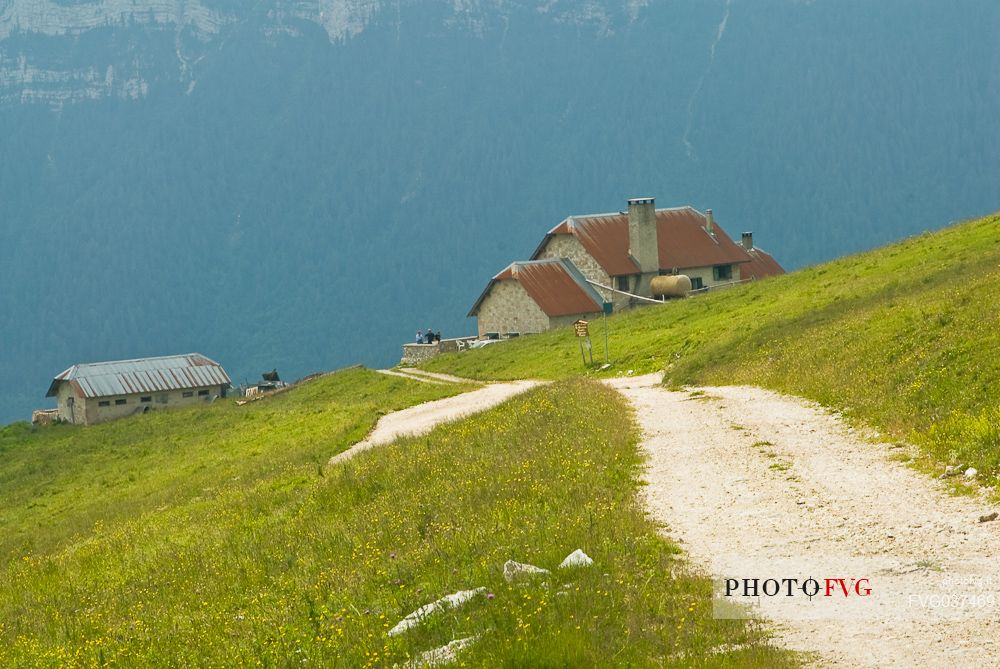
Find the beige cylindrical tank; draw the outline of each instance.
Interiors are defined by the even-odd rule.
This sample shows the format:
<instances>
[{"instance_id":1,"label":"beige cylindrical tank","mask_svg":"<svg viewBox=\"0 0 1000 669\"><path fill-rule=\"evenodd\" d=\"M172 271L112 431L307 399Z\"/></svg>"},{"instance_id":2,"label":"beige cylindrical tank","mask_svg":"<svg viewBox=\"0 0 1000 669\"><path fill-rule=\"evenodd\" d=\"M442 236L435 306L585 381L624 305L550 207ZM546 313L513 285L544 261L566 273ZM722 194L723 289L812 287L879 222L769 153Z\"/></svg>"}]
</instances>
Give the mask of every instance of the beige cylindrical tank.
<instances>
[{"instance_id":1,"label":"beige cylindrical tank","mask_svg":"<svg viewBox=\"0 0 1000 669\"><path fill-rule=\"evenodd\" d=\"M660 297L675 298L686 297L692 286L690 278L685 275L666 275L654 277L651 282L651 292L654 297Z\"/></svg>"}]
</instances>

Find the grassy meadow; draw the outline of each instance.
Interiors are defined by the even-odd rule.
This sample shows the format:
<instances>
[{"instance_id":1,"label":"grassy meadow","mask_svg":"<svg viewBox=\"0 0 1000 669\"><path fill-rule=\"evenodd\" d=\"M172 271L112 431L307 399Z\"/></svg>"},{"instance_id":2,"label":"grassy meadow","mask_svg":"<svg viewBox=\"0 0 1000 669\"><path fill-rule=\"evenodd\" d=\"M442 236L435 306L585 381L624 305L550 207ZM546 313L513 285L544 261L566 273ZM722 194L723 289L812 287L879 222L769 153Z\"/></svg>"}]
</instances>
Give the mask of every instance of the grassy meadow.
<instances>
[{"instance_id":1,"label":"grassy meadow","mask_svg":"<svg viewBox=\"0 0 1000 669\"><path fill-rule=\"evenodd\" d=\"M440 357L422 365L427 369L483 379L595 377L665 370L667 384L751 384L812 398L894 438L916 443L928 457L927 466L964 465L978 468L980 482L996 487L1000 470L1000 239L1000 216L995 215L908 239L887 247L771 279L713 292L703 296L627 312L608 318L613 368L603 372L583 367L572 330L553 331L476 350ZM603 323L595 318L591 328L596 362L603 359Z\"/></svg>"},{"instance_id":2,"label":"grassy meadow","mask_svg":"<svg viewBox=\"0 0 1000 669\"><path fill-rule=\"evenodd\" d=\"M642 465L635 424L622 397L592 379L664 370L669 385L751 383L816 399L857 421L923 447L925 465L960 464L977 467L981 482L996 486L1000 459L1000 218L994 216L784 276L610 317L611 367L605 371L583 366L572 330L555 331L429 361L424 368L479 379L541 378L558 379L479 415L361 454L345 463L330 466L327 459L364 437L383 413L468 390L473 384L435 385L354 368L323 377L283 394L240 407L230 400L84 428L64 425L39 430L22 423L0 429L0 667L399 667L453 639L477 638L458 659L459 666L794 667L800 658L770 646L766 629L754 622L713 620L708 581L687 565L679 548L663 538L641 508ZM401 617L447 593L480 587L486 591L462 607L434 615L422 626L394 637L387 632ZM553 574L512 587L502 576L508 558L551 569ZM596 561L590 568L556 570L560 560L579 547ZM596 362L603 357L603 322L592 324Z\"/></svg>"},{"instance_id":3,"label":"grassy meadow","mask_svg":"<svg viewBox=\"0 0 1000 669\"><path fill-rule=\"evenodd\" d=\"M305 468L315 471L331 457L364 437L381 414L451 395L470 388L418 383L361 369L350 369L306 383L292 391L239 407L232 398L201 406L152 413L90 427L59 425L39 429L22 422L0 428L0 558L10 559L51 551L87 537L96 526L106 526L257 484L261 480Z\"/></svg>"},{"instance_id":4,"label":"grassy meadow","mask_svg":"<svg viewBox=\"0 0 1000 669\"><path fill-rule=\"evenodd\" d=\"M213 494L195 494L169 505L105 520L58 546L9 559L0 582L0 666L188 667L263 666L381 667L399 665L453 639L478 635L478 641L459 657L464 666L792 666L796 658L769 645L765 633L753 622L712 620L709 582L691 572L676 547L660 537L641 509L636 429L621 397L596 382L571 380L534 390L483 414L368 452L340 465L315 464L318 458L336 451L342 442L330 438L325 447L307 430L268 457L290 461L236 485L217 480ZM426 625L392 638L386 633L402 616L446 593L483 586L489 594L431 618ZM502 578L503 563L512 558L554 570L552 576L513 587ZM595 559L593 567L561 571L555 566L576 547ZM443 387L400 380L405 386L382 394L383 402L404 401L391 395L442 391ZM319 410L330 400L319 392L321 403L290 393L283 401ZM194 424L214 407L159 417ZM350 372L362 386L398 381ZM128 433L130 421L121 421L114 430ZM304 422L320 419L305 411Z\"/></svg>"}]
</instances>

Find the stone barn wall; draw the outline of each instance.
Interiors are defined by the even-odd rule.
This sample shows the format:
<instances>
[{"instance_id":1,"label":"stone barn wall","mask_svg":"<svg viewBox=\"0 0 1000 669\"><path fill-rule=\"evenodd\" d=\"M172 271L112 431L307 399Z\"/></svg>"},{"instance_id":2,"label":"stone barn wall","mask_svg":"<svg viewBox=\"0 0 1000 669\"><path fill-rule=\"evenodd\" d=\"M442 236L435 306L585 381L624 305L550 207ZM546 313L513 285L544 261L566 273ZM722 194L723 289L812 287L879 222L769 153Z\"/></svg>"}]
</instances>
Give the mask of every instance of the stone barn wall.
<instances>
[{"instance_id":1,"label":"stone barn wall","mask_svg":"<svg viewBox=\"0 0 1000 669\"><path fill-rule=\"evenodd\" d=\"M477 317L478 332L481 337L488 332L510 333L508 332L531 333L546 331L550 327L549 318L515 279L495 282L489 293L480 305Z\"/></svg>"}]
</instances>

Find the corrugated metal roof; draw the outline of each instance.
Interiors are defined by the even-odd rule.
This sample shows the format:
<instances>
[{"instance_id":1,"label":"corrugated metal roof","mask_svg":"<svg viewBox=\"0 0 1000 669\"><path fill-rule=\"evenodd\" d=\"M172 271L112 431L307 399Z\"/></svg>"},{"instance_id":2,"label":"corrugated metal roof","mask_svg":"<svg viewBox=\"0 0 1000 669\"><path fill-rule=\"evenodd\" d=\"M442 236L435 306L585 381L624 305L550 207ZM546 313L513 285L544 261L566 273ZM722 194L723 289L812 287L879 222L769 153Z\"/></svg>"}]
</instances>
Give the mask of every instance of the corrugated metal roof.
<instances>
[{"instance_id":1,"label":"corrugated metal roof","mask_svg":"<svg viewBox=\"0 0 1000 669\"><path fill-rule=\"evenodd\" d=\"M571 262L563 257L538 260L515 262L493 277L468 314L474 316L494 285L499 281L516 280L539 306L546 315L551 317L601 312L603 299Z\"/></svg>"},{"instance_id":2,"label":"corrugated metal roof","mask_svg":"<svg viewBox=\"0 0 1000 669\"><path fill-rule=\"evenodd\" d=\"M751 258L751 262L741 265L740 269L741 275L741 279L745 280L752 279L759 279L784 274L785 270L779 265L771 255L761 249L755 247L747 251Z\"/></svg>"},{"instance_id":3,"label":"corrugated metal roof","mask_svg":"<svg viewBox=\"0 0 1000 669\"><path fill-rule=\"evenodd\" d=\"M74 365L55 377L46 396L56 396L60 382L69 382L78 396L87 398L113 396L170 390L198 388L230 384L231 380L220 364L196 352L191 354Z\"/></svg>"},{"instance_id":4,"label":"corrugated metal roof","mask_svg":"<svg viewBox=\"0 0 1000 669\"><path fill-rule=\"evenodd\" d=\"M705 215L689 206L655 210L660 270L667 270L750 262L751 258L738 244L734 243L716 222L713 228L714 234L709 234L705 226L707 222ZM637 274L639 270L629 252L628 214L610 213L581 216L571 216L550 230L531 258L538 258L549 238L557 234L574 234L587 251L610 276Z\"/></svg>"}]
</instances>

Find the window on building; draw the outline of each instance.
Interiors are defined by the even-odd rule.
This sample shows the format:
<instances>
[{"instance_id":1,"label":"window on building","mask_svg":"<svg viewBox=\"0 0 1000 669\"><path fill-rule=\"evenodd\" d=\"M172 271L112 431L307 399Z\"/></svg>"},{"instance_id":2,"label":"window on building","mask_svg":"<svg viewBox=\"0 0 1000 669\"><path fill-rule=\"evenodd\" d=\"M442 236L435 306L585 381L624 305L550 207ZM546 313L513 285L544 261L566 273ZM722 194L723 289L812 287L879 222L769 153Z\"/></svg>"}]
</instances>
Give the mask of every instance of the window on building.
<instances>
[{"instance_id":1,"label":"window on building","mask_svg":"<svg viewBox=\"0 0 1000 669\"><path fill-rule=\"evenodd\" d=\"M721 265L713 267L713 276L716 281L732 280L732 265Z\"/></svg>"},{"instance_id":2,"label":"window on building","mask_svg":"<svg viewBox=\"0 0 1000 669\"><path fill-rule=\"evenodd\" d=\"M152 396L142 396L144 397L140 397L140 402L143 403L151 403L152 401Z\"/></svg>"},{"instance_id":3,"label":"window on building","mask_svg":"<svg viewBox=\"0 0 1000 669\"><path fill-rule=\"evenodd\" d=\"M621 291L628 292L629 290L629 276L617 276L617 289Z\"/></svg>"},{"instance_id":4,"label":"window on building","mask_svg":"<svg viewBox=\"0 0 1000 669\"><path fill-rule=\"evenodd\" d=\"M193 392L191 391L186 391L182 393L182 397L184 398L188 398L193 397Z\"/></svg>"},{"instance_id":5,"label":"window on building","mask_svg":"<svg viewBox=\"0 0 1000 669\"><path fill-rule=\"evenodd\" d=\"M101 407L109 407L110 405L110 401L104 400L98 402L98 406Z\"/></svg>"},{"instance_id":6,"label":"window on building","mask_svg":"<svg viewBox=\"0 0 1000 669\"><path fill-rule=\"evenodd\" d=\"M198 391L198 395L201 396L206 396L210 393L209 392L207 389L203 389Z\"/></svg>"},{"instance_id":7,"label":"window on building","mask_svg":"<svg viewBox=\"0 0 1000 669\"><path fill-rule=\"evenodd\" d=\"M702 277L691 277L692 290L696 290L704 288Z\"/></svg>"},{"instance_id":8,"label":"window on building","mask_svg":"<svg viewBox=\"0 0 1000 669\"><path fill-rule=\"evenodd\" d=\"M123 398L119 399L115 399L115 405L123 405L127 404L127 400Z\"/></svg>"}]
</instances>

